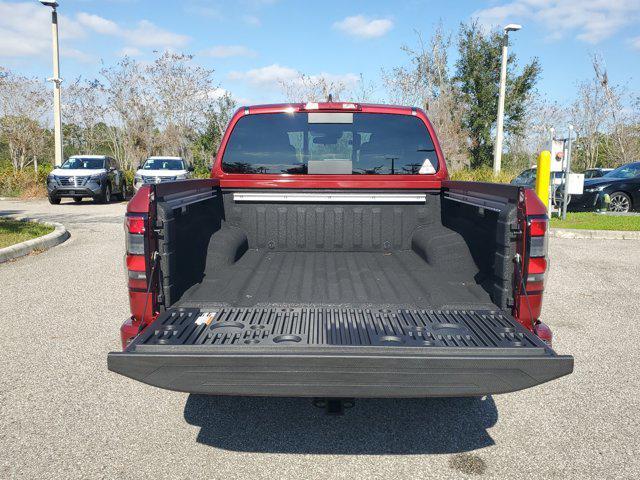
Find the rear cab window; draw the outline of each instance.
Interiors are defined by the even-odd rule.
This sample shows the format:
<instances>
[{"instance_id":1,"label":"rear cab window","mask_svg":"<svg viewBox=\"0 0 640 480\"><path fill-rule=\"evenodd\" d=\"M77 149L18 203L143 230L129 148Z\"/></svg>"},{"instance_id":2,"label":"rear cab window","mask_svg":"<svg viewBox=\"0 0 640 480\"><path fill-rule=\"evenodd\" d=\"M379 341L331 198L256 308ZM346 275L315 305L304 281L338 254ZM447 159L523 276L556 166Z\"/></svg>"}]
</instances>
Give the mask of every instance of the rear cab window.
<instances>
[{"instance_id":1,"label":"rear cab window","mask_svg":"<svg viewBox=\"0 0 640 480\"><path fill-rule=\"evenodd\" d=\"M338 174L369 175L412 175L437 173L439 165L433 141L424 122L417 116L380 113L295 112L291 113L263 113L247 115L239 119L232 131L222 157L222 169L224 173L247 174L279 174L324 175Z\"/></svg>"}]
</instances>

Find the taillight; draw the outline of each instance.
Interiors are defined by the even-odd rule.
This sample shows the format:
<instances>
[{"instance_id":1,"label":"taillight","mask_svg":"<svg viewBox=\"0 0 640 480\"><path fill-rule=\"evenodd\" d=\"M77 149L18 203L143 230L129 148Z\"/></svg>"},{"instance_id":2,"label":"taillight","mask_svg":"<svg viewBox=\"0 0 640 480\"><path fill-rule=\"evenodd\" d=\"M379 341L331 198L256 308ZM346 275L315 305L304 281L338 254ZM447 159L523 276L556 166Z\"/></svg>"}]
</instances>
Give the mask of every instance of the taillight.
<instances>
[{"instance_id":1,"label":"taillight","mask_svg":"<svg viewBox=\"0 0 640 480\"><path fill-rule=\"evenodd\" d=\"M125 222L126 248L127 252L125 260L129 287L133 289L139 289L146 290L147 284L146 270L147 270L145 251L145 239L144 234L146 230L146 218L141 216L126 216Z\"/></svg>"},{"instance_id":2,"label":"taillight","mask_svg":"<svg viewBox=\"0 0 640 480\"><path fill-rule=\"evenodd\" d=\"M146 264L145 259L143 255L132 255L128 254L126 258L126 262L127 270L131 271L140 272L146 272Z\"/></svg>"},{"instance_id":3,"label":"taillight","mask_svg":"<svg viewBox=\"0 0 640 480\"><path fill-rule=\"evenodd\" d=\"M529 232L532 237L538 237L545 236L547 229L547 219L532 219L529 223Z\"/></svg>"},{"instance_id":4,"label":"taillight","mask_svg":"<svg viewBox=\"0 0 640 480\"><path fill-rule=\"evenodd\" d=\"M544 279L547 268L547 232L548 222L546 218L533 218L528 221L528 243L527 248L528 254L528 258L526 282L528 292L533 291L539 292L544 288Z\"/></svg>"},{"instance_id":5,"label":"taillight","mask_svg":"<svg viewBox=\"0 0 640 480\"><path fill-rule=\"evenodd\" d=\"M128 233L134 234L138 234L143 235L145 232L145 218L138 216L127 216L125 219L126 229Z\"/></svg>"},{"instance_id":6,"label":"taillight","mask_svg":"<svg viewBox=\"0 0 640 480\"><path fill-rule=\"evenodd\" d=\"M519 198L524 207L525 218L522 241L518 243L518 253L516 257L516 276L517 286L515 290L513 314L522 325L534 332L538 333L535 326L540 324L539 318L541 314L545 277L548 268L547 253L547 237L548 225L547 209L532 189L524 189L520 191ZM541 327L540 332L540 338L544 337L545 333Z\"/></svg>"},{"instance_id":7,"label":"taillight","mask_svg":"<svg viewBox=\"0 0 640 480\"><path fill-rule=\"evenodd\" d=\"M542 217L528 217L527 224L525 255L526 262L522 267L523 280L525 291L521 291L519 286L520 293L515 296L516 303L515 308L518 320L525 326L533 331L536 323L541 314L545 275L548 266L547 261L547 246L546 235L548 224L546 216Z\"/></svg>"},{"instance_id":8,"label":"taillight","mask_svg":"<svg viewBox=\"0 0 640 480\"><path fill-rule=\"evenodd\" d=\"M547 263L546 258L542 257L537 258L531 257L529 261L529 266L528 275L534 275L541 274L545 273L547 267Z\"/></svg>"}]
</instances>

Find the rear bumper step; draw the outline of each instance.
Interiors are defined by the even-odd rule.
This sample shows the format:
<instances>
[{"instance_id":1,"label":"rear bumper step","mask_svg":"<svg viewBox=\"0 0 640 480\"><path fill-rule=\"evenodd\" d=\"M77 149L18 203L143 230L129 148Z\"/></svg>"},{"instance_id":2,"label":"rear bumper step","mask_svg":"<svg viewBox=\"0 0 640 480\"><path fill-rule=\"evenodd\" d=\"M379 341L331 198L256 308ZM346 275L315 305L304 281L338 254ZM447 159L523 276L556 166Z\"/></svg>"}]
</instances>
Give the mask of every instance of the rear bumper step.
<instances>
[{"instance_id":1,"label":"rear bumper step","mask_svg":"<svg viewBox=\"0 0 640 480\"><path fill-rule=\"evenodd\" d=\"M572 373L573 357L558 356L540 340L502 312L319 308L219 309L209 314L193 309L175 309L164 313L122 352L109 353L108 366L110 370L151 385L172 390L215 395L300 396L311 397L396 397L471 396L510 392L530 387Z\"/></svg>"}]
</instances>

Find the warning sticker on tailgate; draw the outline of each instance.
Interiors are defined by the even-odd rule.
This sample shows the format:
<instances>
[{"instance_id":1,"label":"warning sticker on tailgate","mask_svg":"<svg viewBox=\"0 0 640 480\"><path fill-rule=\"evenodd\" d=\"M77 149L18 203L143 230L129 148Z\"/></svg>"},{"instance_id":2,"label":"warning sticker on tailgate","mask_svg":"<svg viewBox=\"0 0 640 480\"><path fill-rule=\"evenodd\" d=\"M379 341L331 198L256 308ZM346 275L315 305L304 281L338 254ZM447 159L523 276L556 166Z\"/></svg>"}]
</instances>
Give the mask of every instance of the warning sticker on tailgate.
<instances>
[{"instance_id":1,"label":"warning sticker on tailgate","mask_svg":"<svg viewBox=\"0 0 640 480\"><path fill-rule=\"evenodd\" d=\"M209 326L214 319L217 312L204 312L199 315L195 321L195 324L199 326L204 324Z\"/></svg>"}]
</instances>

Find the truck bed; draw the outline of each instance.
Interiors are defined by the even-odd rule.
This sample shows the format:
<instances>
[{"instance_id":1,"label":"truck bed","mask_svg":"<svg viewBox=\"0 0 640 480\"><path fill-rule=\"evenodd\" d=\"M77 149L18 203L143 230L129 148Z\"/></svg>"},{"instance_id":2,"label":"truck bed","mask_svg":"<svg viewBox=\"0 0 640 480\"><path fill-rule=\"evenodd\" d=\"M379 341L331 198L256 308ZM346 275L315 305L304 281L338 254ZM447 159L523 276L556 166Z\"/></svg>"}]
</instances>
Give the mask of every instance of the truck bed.
<instances>
[{"instance_id":1,"label":"truck bed","mask_svg":"<svg viewBox=\"0 0 640 480\"><path fill-rule=\"evenodd\" d=\"M264 308L223 308L204 311L196 308L172 308L163 314L122 352L111 352L108 359L109 369L140 381L167 389L205 394L346 397L393 397L464 396L509 392L533 386L570 373L573 367L573 357L559 356L507 314L499 311L481 310L446 310L367 308L311 307L299 308L281 305Z\"/></svg>"},{"instance_id":2,"label":"truck bed","mask_svg":"<svg viewBox=\"0 0 640 480\"><path fill-rule=\"evenodd\" d=\"M154 186L154 232L157 238L160 315L121 352L110 352L107 363L112 371L161 388L202 394L235 395L330 397L396 397L473 396L516 391L571 373L574 358L560 355L508 314L513 306L514 260L516 251L518 188L504 185L462 185L454 192L300 191L220 189L208 181Z\"/></svg>"},{"instance_id":3,"label":"truck bed","mask_svg":"<svg viewBox=\"0 0 640 480\"><path fill-rule=\"evenodd\" d=\"M229 305L246 307L269 303L358 305L367 304L382 304L444 309L463 308L494 308L488 293L473 278L473 271L461 274L442 266L430 265L413 251L365 252L317 252L293 251L281 252L264 249L249 249L237 262L227 265L220 265L206 271L203 281L189 289L177 304L183 306Z\"/></svg>"}]
</instances>

